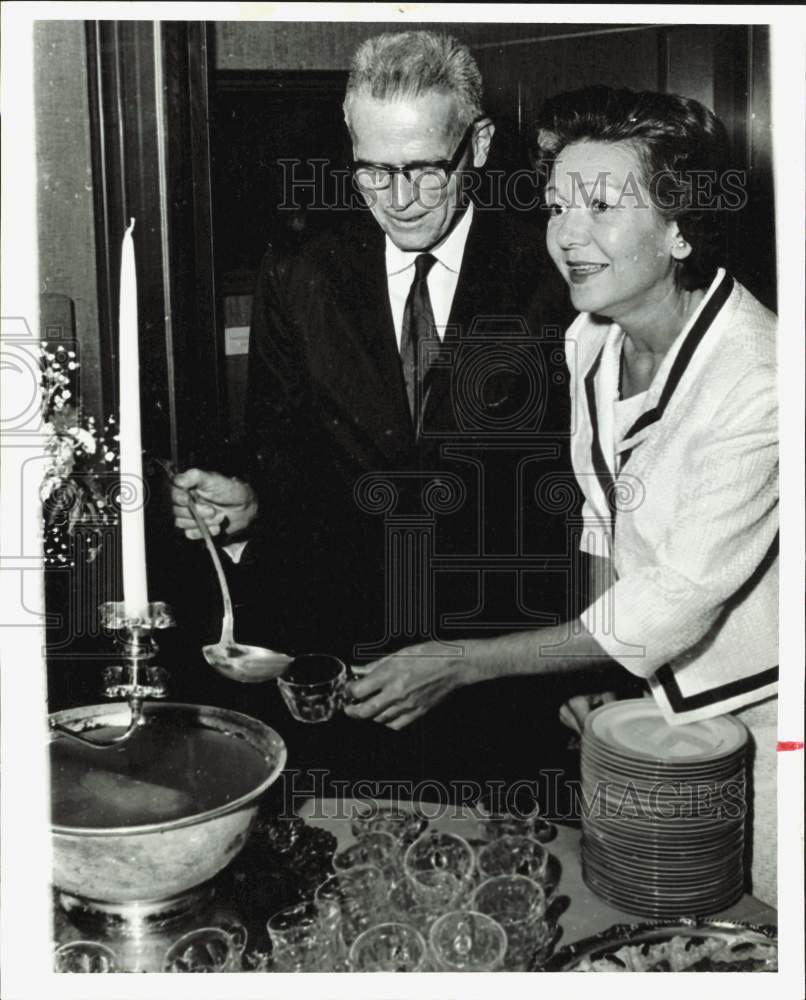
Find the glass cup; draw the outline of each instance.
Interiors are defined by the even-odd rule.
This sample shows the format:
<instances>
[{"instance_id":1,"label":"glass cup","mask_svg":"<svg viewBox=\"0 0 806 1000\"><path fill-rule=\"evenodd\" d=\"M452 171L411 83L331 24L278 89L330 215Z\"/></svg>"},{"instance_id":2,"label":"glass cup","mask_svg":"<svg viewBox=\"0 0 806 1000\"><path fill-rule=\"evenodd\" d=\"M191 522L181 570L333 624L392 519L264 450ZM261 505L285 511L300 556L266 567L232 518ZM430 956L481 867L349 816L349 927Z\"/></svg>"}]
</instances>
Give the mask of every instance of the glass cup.
<instances>
[{"instance_id":1,"label":"glass cup","mask_svg":"<svg viewBox=\"0 0 806 1000\"><path fill-rule=\"evenodd\" d=\"M529 836L544 844L550 841L558 834L554 824L541 817L538 803L533 794L526 790L521 796L513 796L512 801L502 802L501 797L490 795L481 798L476 804L476 810L479 817L479 833L482 840L491 841L503 836Z\"/></svg>"},{"instance_id":2,"label":"glass cup","mask_svg":"<svg viewBox=\"0 0 806 1000\"><path fill-rule=\"evenodd\" d=\"M63 944L54 951L54 970L59 973L113 973L117 971L116 955L114 951L105 945L94 942L81 940Z\"/></svg>"},{"instance_id":3,"label":"glass cup","mask_svg":"<svg viewBox=\"0 0 806 1000\"><path fill-rule=\"evenodd\" d=\"M472 908L491 917L499 923L506 932L508 944L503 967L510 971L527 969L536 952L545 948L551 933L546 917L546 899L544 889L531 879L522 875L500 875L486 880L477 887L472 898Z\"/></svg>"},{"instance_id":4,"label":"glass cup","mask_svg":"<svg viewBox=\"0 0 806 1000\"><path fill-rule=\"evenodd\" d=\"M441 971L468 972L494 971L502 966L506 954L508 941L506 933L500 924L488 915L470 910L460 910L445 913L434 922L429 932L429 941L436 968Z\"/></svg>"},{"instance_id":5,"label":"glass cup","mask_svg":"<svg viewBox=\"0 0 806 1000\"><path fill-rule=\"evenodd\" d=\"M266 925L268 934L274 948L280 948L300 943L318 931L320 924L320 913L312 902L304 902L283 909L272 915L268 920Z\"/></svg>"},{"instance_id":6,"label":"glass cup","mask_svg":"<svg viewBox=\"0 0 806 1000\"><path fill-rule=\"evenodd\" d=\"M532 793L524 792L519 798L503 801L500 796L490 795L481 798L476 805L479 816L479 831L482 839L488 841L504 836L533 836L536 823L540 822L538 805Z\"/></svg>"},{"instance_id":7,"label":"glass cup","mask_svg":"<svg viewBox=\"0 0 806 1000\"><path fill-rule=\"evenodd\" d=\"M359 866L339 873L326 879L317 889L315 895L315 904L323 919L334 922L335 905L338 909L338 928L345 946L349 948L358 935L380 919L378 914L384 912L384 900L387 884L380 870L373 866Z\"/></svg>"},{"instance_id":8,"label":"glass cup","mask_svg":"<svg viewBox=\"0 0 806 1000\"><path fill-rule=\"evenodd\" d=\"M206 927L189 932L177 940L167 951L163 963L163 972L174 973L212 973L237 971L240 965L240 957L235 938L221 927Z\"/></svg>"},{"instance_id":9,"label":"glass cup","mask_svg":"<svg viewBox=\"0 0 806 1000\"><path fill-rule=\"evenodd\" d=\"M425 832L429 825L429 820L419 813L393 807L378 806L374 803L359 803L351 820L351 829L354 836L359 839L369 832L385 832L395 837L403 849Z\"/></svg>"},{"instance_id":10,"label":"glass cup","mask_svg":"<svg viewBox=\"0 0 806 1000\"><path fill-rule=\"evenodd\" d=\"M317 935L313 934L309 936L297 939L293 943L280 945L272 948L271 961L271 969L276 972L317 972L330 970L329 951L323 949Z\"/></svg>"},{"instance_id":11,"label":"glass cup","mask_svg":"<svg viewBox=\"0 0 806 1000\"><path fill-rule=\"evenodd\" d=\"M389 919L406 924L410 924L423 934L427 935L432 923L447 910L454 909L461 890L461 883L453 876L438 871L425 875L425 883L414 881L409 875L405 875L388 890Z\"/></svg>"},{"instance_id":12,"label":"glass cup","mask_svg":"<svg viewBox=\"0 0 806 1000\"><path fill-rule=\"evenodd\" d=\"M344 942L342 912L341 907L337 900L333 898L326 898L327 893L323 893L323 897L314 903L319 915L319 933L322 949L326 956L329 971L349 971L347 958L348 950Z\"/></svg>"},{"instance_id":13,"label":"glass cup","mask_svg":"<svg viewBox=\"0 0 806 1000\"><path fill-rule=\"evenodd\" d=\"M348 971L346 953L341 936L340 917L337 924L331 926L323 919L305 929L301 926L297 927L293 934L284 938L272 936L271 968L277 972L329 972Z\"/></svg>"},{"instance_id":14,"label":"glass cup","mask_svg":"<svg viewBox=\"0 0 806 1000\"><path fill-rule=\"evenodd\" d=\"M345 871L357 867L370 865L380 869L387 881L394 882L399 876L401 861L399 842L389 833L377 831L364 834L358 841L336 854L333 859L333 866L338 871Z\"/></svg>"},{"instance_id":15,"label":"glass cup","mask_svg":"<svg viewBox=\"0 0 806 1000\"><path fill-rule=\"evenodd\" d=\"M407 848L404 857L404 872L412 879L417 893L429 898L436 894L444 896L450 889L450 881L443 876L453 877L459 895L468 889L471 884L475 868L475 856L472 848L464 838L454 834L430 831L422 835ZM457 901L455 897L445 904L450 905Z\"/></svg>"},{"instance_id":16,"label":"glass cup","mask_svg":"<svg viewBox=\"0 0 806 1000\"><path fill-rule=\"evenodd\" d=\"M469 897L472 885L472 881L462 879L451 872L434 870L420 872L415 875L405 875L410 879L414 895L420 904L438 913L457 908L463 905Z\"/></svg>"},{"instance_id":17,"label":"glass cup","mask_svg":"<svg viewBox=\"0 0 806 1000\"><path fill-rule=\"evenodd\" d=\"M346 955L341 935L341 914L338 905L332 901L322 903L321 907L309 901L284 908L271 916L267 922L267 930L272 946L272 966L275 971L297 972L314 971L337 971L339 963Z\"/></svg>"},{"instance_id":18,"label":"glass cup","mask_svg":"<svg viewBox=\"0 0 806 1000\"><path fill-rule=\"evenodd\" d=\"M349 959L350 969L355 972L416 972L425 971L428 957L426 941L414 927L406 923L388 922L375 925L360 934L355 940L350 948Z\"/></svg>"},{"instance_id":19,"label":"glass cup","mask_svg":"<svg viewBox=\"0 0 806 1000\"><path fill-rule=\"evenodd\" d=\"M318 723L330 720L343 706L347 671L345 664L335 657L322 654L305 654L294 659L281 677L277 677L277 683L284 701L291 714L296 720L307 723Z\"/></svg>"},{"instance_id":20,"label":"glass cup","mask_svg":"<svg viewBox=\"0 0 806 1000\"><path fill-rule=\"evenodd\" d=\"M235 952L239 959L242 957L245 951L248 939L248 932L245 926L238 921L217 921L217 925L228 933L232 941L232 945Z\"/></svg>"},{"instance_id":21,"label":"glass cup","mask_svg":"<svg viewBox=\"0 0 806 1000\"><path fill-rule=\"evenodd\" d=\"M535 839L542 843L547 843L554 839L557 835L557 828L554 824L543 818L537 817L533 820L531 836Z\"/></svg>"},{"instance_id":22,"label":"glass cup","mask_svg":"<svg viewBox=\"0 0 806 1000\"><path fill-rule=\"evenodd\" d=\"M491 841L479 850L477 862L481 878L485 879L501 875L525 875L543 886L548 862L548 853L541 843L532 837L518 836L504 836Z\"/></svg>"}]
</instances>

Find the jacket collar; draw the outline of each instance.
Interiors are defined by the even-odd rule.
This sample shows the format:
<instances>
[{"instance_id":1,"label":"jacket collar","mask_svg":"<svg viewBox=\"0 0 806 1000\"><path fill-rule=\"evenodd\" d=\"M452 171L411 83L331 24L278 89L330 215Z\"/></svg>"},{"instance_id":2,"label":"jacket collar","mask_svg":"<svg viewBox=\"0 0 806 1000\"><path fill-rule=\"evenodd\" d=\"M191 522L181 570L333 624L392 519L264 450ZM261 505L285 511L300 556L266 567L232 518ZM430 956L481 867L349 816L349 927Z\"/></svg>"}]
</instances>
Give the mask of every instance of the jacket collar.
<instances>
[{"instance_id":1,"label":"jacket collar","mask_svg":"<svg viewBox=\"0 0 806 1000\"><path fill-rule=\"evenodd\" d=\"M447 269L458 274L461 270L462 262L469 231L473 222L474 208L471 202L456 224L442 241L428 251L432 255ZM396 274L413 266L416 259L423 251L407 251L399 249L386 235L385 244L385 262L387 275Z\"/></svg>"},{"instance_id":2,"label":"jacket collar","mask_svg":"<svg viewBox=\"0 0 806 1000\"><path fill-rule=\"evenodd\" d=\"M624 436L619 446L622 472L634 449L646 438L649 428L661 421L668 406L680 384L707 332L727 301L734 287L734 280L720 268L701 304L671 348L647 393L646 406ZM616 479L606 459L601 438L597 393L602 398L603 363L610 338L620 338L621 330L612 324L584 377L584 397L592 430L591 451L591 463L610 512L611 524L615 529L616 507ZM607 372L605 380L612 388L618 384L617 361L610 361L616 368Z\"/></svg>"},{"instance_id":3,"label":"jacket collar","mask_svg":"<svg viewBox=\"0 0 806 1000\"><path fill-rule=\"evenodd\" d=\"M655 405L644 410L625 435L624 444L626 449L633 447L629 443L637 434L661 419L670 401L678 387L698 348L714 320L727 301L734 287L733 279L720 269L705 298L678 340L677 350L673 354L665 380L661 371L661 387ZM653 386L653 397L656 391Z\"/></svg>"}]
</instances>

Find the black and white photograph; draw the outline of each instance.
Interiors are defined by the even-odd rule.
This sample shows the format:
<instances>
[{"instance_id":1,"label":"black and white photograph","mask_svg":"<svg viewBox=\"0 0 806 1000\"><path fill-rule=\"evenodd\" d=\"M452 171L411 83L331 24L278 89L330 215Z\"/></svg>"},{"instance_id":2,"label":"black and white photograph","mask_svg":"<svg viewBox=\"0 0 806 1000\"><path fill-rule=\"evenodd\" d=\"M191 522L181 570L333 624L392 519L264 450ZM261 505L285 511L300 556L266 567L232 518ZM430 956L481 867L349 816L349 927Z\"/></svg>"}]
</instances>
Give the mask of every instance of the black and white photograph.
<instances>
[{"instance_id":1,"label":"black and white photograph","mask_svg":"<svg viewBox=\"0 0 806 1000\"><path fill-rule=\"evenodd\" d=\"M396 996L589 995L603 984L566 973L732 972L731 979L616 980L618 992L803 996L804 403L804 8L650 5L6 3L3 8L2 361L2 959L6 997ZM165 979L175 973L227 973L225 980Z\"/></svg>"}]
</instances>

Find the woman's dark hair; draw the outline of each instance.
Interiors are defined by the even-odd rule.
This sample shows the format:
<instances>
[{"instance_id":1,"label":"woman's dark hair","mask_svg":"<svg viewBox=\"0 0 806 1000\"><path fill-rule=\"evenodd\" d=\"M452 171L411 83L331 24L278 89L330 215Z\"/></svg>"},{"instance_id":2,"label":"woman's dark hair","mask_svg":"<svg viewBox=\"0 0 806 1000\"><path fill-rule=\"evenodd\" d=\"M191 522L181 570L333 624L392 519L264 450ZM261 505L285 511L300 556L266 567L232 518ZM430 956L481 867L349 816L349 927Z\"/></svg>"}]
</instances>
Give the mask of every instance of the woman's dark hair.
<instances>
[{"instance_id":1,"label":"woman's dark hair","mask_svg":"<svg viewBox=\"0 0 806 1000\"><path fill-rule=\"evenodd\" d=\"M708 286L713 279L722 249L724 206L721 197L728 140L724 127L710 110L697 101L672 94L634 91L597 86L551 97L542 107L537 124L537 164L546 181L555 160L565 146L584 141L633 143L642 167L641 183L649 193L653 205L667 221L675 221L693 251L678 266L676 277L679 286L691 290ZM731 188L734 199L739 192Z\"/></svg>"}]
</instances>

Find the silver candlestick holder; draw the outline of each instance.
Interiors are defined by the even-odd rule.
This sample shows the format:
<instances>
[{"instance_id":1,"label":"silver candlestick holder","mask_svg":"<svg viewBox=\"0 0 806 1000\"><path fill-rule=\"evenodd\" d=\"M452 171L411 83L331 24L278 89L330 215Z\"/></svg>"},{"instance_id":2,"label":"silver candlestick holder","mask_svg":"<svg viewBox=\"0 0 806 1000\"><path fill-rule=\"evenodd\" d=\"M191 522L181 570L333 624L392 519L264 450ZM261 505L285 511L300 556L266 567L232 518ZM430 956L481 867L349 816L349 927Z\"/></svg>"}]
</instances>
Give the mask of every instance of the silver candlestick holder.
<instances>
[{"instance_id":1,"label":"silver candlestick holder","mask_svg":"<svg viewBox=\"0 0 806 1000\"><path fill-rule=\"evenodd\" d=\"M110 698L124 698L133 705L147 698L166 698L168 672L152 662L159 650L155 635L155 631L175 626L175 622L171 609L163 602L148 603L144 616L131 616L127 614L124 602L109 601L99 606L101 626L105 629L116 633L115 644L123 663L111 665L105 668L102 674L104 696Z\"/></svg>"},{"instance_id":2,"label":"silver candlestick holder","mask_svg":"<svg viewBox=\"0 0 806 1000\"><path fill-rule=\"evenodd\" d=\"M123 733L111 739L103 740L95 739L51 721L51 728L88 746L102 749L119 745L127 741L144 722L143 703L146 698L161 699L167 696L167 671L152 662L159 649L154 632L176 625L170 607L162 602L149 603L143 616L132 616L127 614L124 602L105 602L99 606L100 620L103 628L116 633L115 645L123 662L108 666L102 671L103 695L108 698L124 698L131 708L131 721Z\"/></svg>"}]
</instances>

